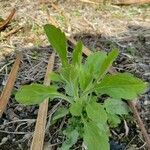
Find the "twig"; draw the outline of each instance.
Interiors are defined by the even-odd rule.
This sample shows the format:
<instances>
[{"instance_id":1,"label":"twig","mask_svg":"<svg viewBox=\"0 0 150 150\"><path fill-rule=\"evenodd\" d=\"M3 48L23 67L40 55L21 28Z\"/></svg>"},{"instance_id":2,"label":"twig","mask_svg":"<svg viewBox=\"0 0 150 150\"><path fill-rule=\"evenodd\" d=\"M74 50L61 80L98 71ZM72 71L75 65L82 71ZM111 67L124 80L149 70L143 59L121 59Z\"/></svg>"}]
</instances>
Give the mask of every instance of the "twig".
<instances>
[{"instance_id":1,"label":"twig","mask_svg":"<svg viewBox=\"0 0 150 150\"><path fill-rule=\"evenodd\" d=\"M148 149L150 149L150 139L144 125L140 116L136 107L136 104L133 102L128 102L129 105L132 110L137 121L143 135L147 145Z\"/></svg>"},{"instance_id":2,"label":"twig","mask_svg":"<svg viewBox=\"0 0 150 150\"><path fill-rule=\"evenodd\" d=\"M0 134L1 133L14 134L28 134L32 132L12 132L8 131L0 130Z\"/></svg>"},{"instance_id":3,"label":"twig","mask_svg":"<svg viewBox=\"0 0 150 150\"><path fill-rule=\"evenodd\" d=\"M143 145L138 148L136 148L136 150L140 150L144 148L146 144L146 141Z\"/></svg>"},{"instance_id":4,"label":"twig","mask_svg":"<svg viewBox=\"0 0 150 150\"><path fill-rule=\"evenodd\" d=\"M47 132L51 124L50 125L52 116L54 114L57 109L57 108L62 102L63 101L59 101L56 105L55 104L50 112L50 114L49 114L47 123L46 128L46 132Z\"/></svg>"},{"instance_id":5,"label":"twig","mask_svg":"<svg viewBox=\"0 0 150 150\"><path fill-rule=\"evenodd\" d=\"M0 31L4 29L9 23L12 19L15 14L16 10L14 8L9 15L6 20L5 19L1 25L0 23Z\"/></svg>"},{"instance_id":6,"label":"twig","mask_svg":"<svg viewBox=\"0 0 150 150\"><path fill-rule=\"evenodd\" d=\"M68 29L68 31L71 31L71 26L69 20L63 11L62 11L60 7L52 2L50 3L53 8L61 15L65 18L65 24ZM54 20L53 19L53 21L54 21Z\"/></svg>"},{"instance_id":7,"label":"twig","mask_svg":"<svg viewBox=\"0 0 150 150\"><path fill-rule=\"evenodd\" d=\"M79 0L79 1L92 4L100 4L100 3L92 1L93 0Z\"/></svg>"},{"instance_id":8,"label":"twig","mask_svg":"<svg viewBox=\"0 0 150 150\"><path fill-rule=\"evenodd\" d=\"M22 119L20 120L14 120L3 124L3 126L4 126L14 123L24 122L28 122L32 123L35 122L35 119ZM2 126L1 124L0 126Z\"/></svg>"},{"instance_id":9,"label":"twig","mask_svg":"<svg viewBox=\"0 0 150 150\"><path fill-rule=\"evenodd\" d=\"M10 62L6 64L0 68L0 72L8 66L14 62Z\"/></svg>"},{"instance_id":10,"label":"twig","mask_svg":"<svg viewBox=\"0 0 150 150\"><path fill-rule=\"evenodd\" d=\"M53 19L53 18L50 14L47 8L46 12L48 17L48 19L53 25L57 26L58 25L57 21Z\"/></svg>"},{"instance_id":11,"label":"twig","mask_svg":"<svg viewBox=\"0 0 150 150\"><path fill-rule=\"evenodd\" d=\"M150 0L119 0L121 1L114 0L112 3L112 4L117 5L125 5L138 4L147 4L145 3L149 4L150 2Z\"/></svg>"},{"instance_id":12,"label":"twig","mask_svg":"<svg viewBox=\"0 0 150 150\"><path fill-rule=\"evenodd\" d=\"M129 134L129 128L127 124L126 120L124 120L124 124L125 132L125 136L128 136Z\"/></svg>"},{"instance_id":13,"label":"twig","mask_svg":"<svg viewBox=\"0 0 150 150\"><path fill-rule=\"evenodd\" d=\"M35 131L33 137L32 143L30 149L33 150L43 150L43 146L45 133L45 128L47 116L48 104L48 99L49 101L48 97L43 103L41 103L39 108L37 120L35 128ZM44 85L47 85L47 87L50 83L49 74L53 69L54 64L55 54L53 53L50 58L48 64L46 73L44 81Z\"/></svg>"},{"instance_id":14,"label":"twig","mask_svg":"<svg viewBox=\"0 0 150 150\"><path fill-rule=\"evenodd\" d=\"M124 149L124 150L128 150L127 149L131 144L134 140L135 138L136 140L137 136L136 134L129 142L129 144L128 142Z\"/></svg>"},{"instance_id":15,"label":"twig","mask_svg":"<svg viewBox=\"0 0 150 150\"><path fill-rule=\"evenodd\" d=\"M12 91L14 84L17 74L19 67L19 66L21 59L21 55L22 57L21 53L19 53L16 58L15 63L14 63L10 73L5 87L4 88L0 98L0 118L1 118L4 111L6 107Z\"/></svg>"},{"instance_id":16,"label":"twig","mask_svg":"<svg viewBox=\"0 0 150 150\"><path fill-rule=\"evenodd\" d=\"M23 28L24 27L19 27L14 29L13 29L10 31L4 34L4 38L5 38L13 34L18 32L19 30Z\"/></svg>"},{"instance_id":17,"label":"twig","mask_svg":"<svg viewBox=\"0 0 150 150\"><path fill-rule=\"evenodd\" d=\"M92 27L93 30L96 31L96 29L94 25L89 21L85 18L87 17L83 17L84 21L91 27Z\"/></svg>"}]
</instances>

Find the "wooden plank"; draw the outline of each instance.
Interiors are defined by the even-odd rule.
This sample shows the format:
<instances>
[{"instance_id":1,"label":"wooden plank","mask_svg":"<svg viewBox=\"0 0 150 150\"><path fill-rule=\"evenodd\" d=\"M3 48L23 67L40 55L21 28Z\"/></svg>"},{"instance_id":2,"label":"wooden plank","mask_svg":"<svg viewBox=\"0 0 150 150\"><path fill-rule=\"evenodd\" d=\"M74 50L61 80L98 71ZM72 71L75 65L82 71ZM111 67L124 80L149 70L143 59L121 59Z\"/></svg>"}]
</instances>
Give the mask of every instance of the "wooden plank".
<instances>
[{"instance_id":1,"label":"wooden plank","mask_svg":"<svg viewBox=\"0 0 150 150\"><path fill-rule=\"evenodd\" d=\"M33 150L43 150L44 139L45 133L45 129L47 116L48 106L48 100L50 99L45 99L45 101L44 102L40 104L37 118L35 129L32 142L30 149ZM50 57L49 60L46 73L44 81L44 85L50 85L50 82L49 73L52 72L54 64L55 56L54 52Z\"/></svg>"},{"instance_id":2,"label":"wooden plank","mask_svg":"<svg viewBox=\"0 0 150 150\"><path fill-rule=\"evenodd\" d=\"M0 117L2 117L2 115L6 108L8 102L11 95L12 90L15 82L16 77L18 72L19 66L21 59L22 56L20 52L18 55L17 53L17 56L12 68L10 74L9 74L7 82L4 88L0 98Z\"/></svg>"}]
</instances>

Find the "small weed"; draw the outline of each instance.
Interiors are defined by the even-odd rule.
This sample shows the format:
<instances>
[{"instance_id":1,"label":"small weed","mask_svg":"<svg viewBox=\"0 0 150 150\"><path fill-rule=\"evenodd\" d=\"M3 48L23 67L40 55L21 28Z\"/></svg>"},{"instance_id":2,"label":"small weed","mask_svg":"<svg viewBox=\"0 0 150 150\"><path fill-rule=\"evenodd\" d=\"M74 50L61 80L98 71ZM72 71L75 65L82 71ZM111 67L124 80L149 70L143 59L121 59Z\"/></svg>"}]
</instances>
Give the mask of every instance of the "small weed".
<instances>
[{"instance_id":1,"label":"small weed","mask_svg":"<svg viewBox=\"0 0 150 150\"><path fill-rule=\"evenodd\" d=\"M48 39L52 46L58 54L61 60L62 66L58 72L53 72L50 74L50 78L52 81L52 85L48 86L37 84L26 85L21 88L17 93L15 97L17 101L21 103L26 105L30 105L39 104L45 100L45 98L50 98L50 102L57 98L61 98L69 103L68 107L61 107L53 116L52 121L55 122L61 118L67 115L68 120L68 124L62 133L65 135L66 139L58 149L61 150L69 150L78 140L82 139L88 150L110 150L109 139L110 133L109 128L116 127L121 123L121 119L124 115L128 115L129 109L127 104L122 100L127 100L129 101L136 98L140 94L144 92L147 86L147 84L135 77L131 74L127 73L117 73L112 75L107 73L112 64L116 59L118 55L119 51L115 49L109 53L103 52L95 52L86 58L86 62L82 63L82 49L83 47L82 42L78 42L73 51L71 60L68 60L67 55L67 40L64 33L60 29L48 24L44 26L44 28ZM65 92L58 92L60 82L63 86ZM106 99L100 100L100 97L104 95L107 95Z\"/></svg>"}]
</instances>

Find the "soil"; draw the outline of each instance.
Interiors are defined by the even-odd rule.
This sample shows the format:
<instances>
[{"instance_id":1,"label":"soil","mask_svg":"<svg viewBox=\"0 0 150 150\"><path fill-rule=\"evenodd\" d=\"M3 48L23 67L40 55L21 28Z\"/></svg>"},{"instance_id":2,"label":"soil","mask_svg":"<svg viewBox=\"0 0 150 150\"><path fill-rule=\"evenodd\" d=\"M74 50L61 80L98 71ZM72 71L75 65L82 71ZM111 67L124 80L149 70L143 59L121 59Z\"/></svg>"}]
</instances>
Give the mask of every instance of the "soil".
<instances>
[{"instance_id":1,"label":"soil","mask_svg":"<svg viewBox=\"0 0 150 150\"><path fill-rule=\"evenodd\" d=\"M120 50L120 54L117 60L114 64L114 67L120 72L126 71L131 73L149 83L150 83L150 5L134 6L125 6L99 5L88 4L74 0L65 0L53 1L53 3L48 2L44 4L40 1L30 0L25 1L21 0L0 0L0 16L5 19L8 15L11 9L15 7L17 11L15 17L7 27L6 29L0 32L0 94L6 84L7 78L15 58L16 51L23 51L23 59L21 63L18 75L9 103L5 112L0 120L0 150L25 150L29 149L31 142L33 133L38 110L38 106L24 106L16 102L14 96L18 88L25 84L29 84L34 82L38 83L42 83L44 78L48 59L53 50L49 45L43 30L43 25L51 21L51 16L55 19L59 25L60 28L65 31L67 36L71 36L77 40L81 40L90 50L94 51L105 50L107 52L114 48L118 48ZM146 150L145 142L135 120L130 117L125 119L118 128L112 130L112 136L110 141L112 150ZM64 138L61 133L62 129L66 124L65 117L57 125L49 127L45 139L45 149L48 149L51 145L55 149L59 146ZM150 86L145 93L138 98L138 109L144 123L150 136ZM65 103L58 100L57 102L49 104L49 114L53 113ZM16 33L5 38L4 35L13 29L20 27L24 27ZM55 66L55 70L57 70L59 63L59 59L56 57ZM82 149L80 140L79 143L74 149ZM129 129L129 133L126 137L127 126Z\"/></svg>"}]
</instances>

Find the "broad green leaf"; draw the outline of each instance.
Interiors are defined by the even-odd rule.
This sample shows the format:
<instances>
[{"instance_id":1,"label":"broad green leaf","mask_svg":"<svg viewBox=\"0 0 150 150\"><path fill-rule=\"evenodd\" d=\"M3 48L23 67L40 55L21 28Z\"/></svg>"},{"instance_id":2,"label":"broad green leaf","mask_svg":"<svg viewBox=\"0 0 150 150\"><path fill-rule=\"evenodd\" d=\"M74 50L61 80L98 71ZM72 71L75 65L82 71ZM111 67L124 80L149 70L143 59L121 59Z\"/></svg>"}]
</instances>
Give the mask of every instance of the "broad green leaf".
<instances>
[{"instance_id":1,"label":"broad green leaf","mask_svg":"<svg viewBox=\"0 0 150 150\"><path fill-rule=\"evenodd\" d=\"M62 67L60 71L60 74L63 79L64 80L68 82L70 82L70 74L71 70L73 70L71 65L66 66L68 67Z\"/></svg>"},{"instance_id":2,"label":"broad green leaf","mask_svg":"<svg viewBox=\"0 0 150 150\"><path fill-rule=\"evenodd\" d=\"M77 66L69 65L67 67L63 68L61 68L61 75L64 80L69 82L73 82L77 79L78 75L78 67Z\"/></svg>"},{"instance_id":3,"label":"broad green leaf","mask_svg":"<svg viewBox=\"0 0 150 150\"><path fill-rule=\"evenodd\" d=\"M58 150L70 150L71 147L77 142L79 135L78 131L77 130L73 130L73 131L67 133L66 135L66 139L63 143L60 149L59 147Z\"/></svg>"},{"instance_id":4,"label":"broad green leaf","mask_svg":"<svg viewBox=\"0 0 150 150\"><path fill-rule=\"evenodd\" d=\"M92 84L93 78L92 74L89 72L84 70L83 66L82 66L78 69L80 69L80 73L79 80L81 90L83 91L87 90L86 91L90 88Z\"/></svg>"},{"instance_id":5,"label":"broad green leaf","mask_svg":"<svg viewBox=\"0 0 150 150\"><path fill-rule=\"evenodd\" d=\"M129 110L129 108L125 102L124 102L120 99L113 99L109 98L105 100L104 105L105 108L108 113L113 114L123 115L128 114Z\"/></svg>"},{"instance_id":6,"label":"broad green leaf","mask_svg":"<svg viewBox=\"0 0 150 150\"><path fill-rule=\"evenodd\" d=\"M86 61L85 64L85 72L88 72L92 75L90 76L94 76L94 77L98 75L100 73L101 67L107 57L107 53L105 52L96 52L88 56Z\"/></svg>"},{"instance_id":7,"label":"broad green leaf","mask_svg":"<svg viewBox=\"0 0 150 150\"><path fill-rule=\"evenodd\" d=\"M39 104L45 100L47 98L61 98L71 103L71 100L67 97L64 95L60 93L58 93L56 88L52 86L46 86L39 84L33 84L29 85L26 85L24 86L16 93L15 98L18 102L26 105L30 105Z\"/></svg>"},{"instance_id":8,"label":"broad green leaf","mask_svg":"<svg viewBox=\"0 0 150 150\"><path fill-rule=\"evenodd\" d=\"M80 99L78 100L77 100L73 103L71 104L70 109L70 113L74 116L80 116L81 115L83 106L82 105L82 100Z\"/></svg>"},{"instance_id":9,"label":"broad green leaf","mask_svg":"<svg viewBox=\"0 0 150 150\"><path fill-rule=\"evenodd\" d=\"M78 80L77 82L79 74L78 72L78 68L77 66L69 65L70 66L61 69L61 75L62 77L66 82L65 90L68 95L71 96L76 96L74 97L78 96Z\"/></svg>"},{"instance_id":10,"label":"broad green leaf","mask_svg":"<svg viewBox=\"0 0 150 150\"><path fill-rule=\"evenodd\" d=\"M98 52L94 53L89 56L88 57L83 67L82 65L80 68L80 74L79 78L80 88L84 91L86 88L86 92L88 90L92 83L95 78L97 78L100 72L101 66L103 63L106 57L107 57L106 52Z\"/></svg>"},{"instance_id":11,"label":"broad green leaf","mask_svg":"<svg viewBox=\"0 0 150 150\"><path fill-rule=\"evenodd\" d=\"M71 83L67 83L65 86L65 91L68 96L73 97L74 95L74 89L72 84Z\"/></svg>"},{"instance_id":12,"label":"broad green leaf","mask_svg":"<svg viewBox=\"0 0 150 150\"><path fill-rule=\"evenodd\" d=\"M73 51L72 61L73 65L77 65L75 64L80 65L81 64L82 58L82 46L83 48L82 42L78 42L77 45L76 45L74 50Z\"/></svg>"},{"instance_id":13,"label":"broad green leaf","mask_svg":"<svg viewBox=\"0 0 150 150\"><path fill-rule=\"evenodd\" d=\"M64 82L62 78L59 74L55 72L52 72L49 74L50 80L57 82Z\"/></svg>"},{"instance_id":14,"label":"broad green leaf","mask_svg":"<svg viewBox=\"0 0 150 150\"><path fill-rule=\"evenodd\" d=\"M86 108L87 116L93 121L97 123L105 124L107 120L107 116L106 111L105 111L103 106L102 105L97 103L98 102L90 102L92 103L88 103Z\"/></svg>"},{"instance_id":15,"label":"broad green leaf","mask_svg":"<svg viewBox=\"0 0 150 150\"><path fill-rule=\"evenodd\" d=\"M122 123L121 122L120 118L118 118L120 117L114 114L108 114L110 113L107 114L108 118L108 122L110 126L115 128L116 126L117 128L118 124Z\"/></svg>"},{"instance_id":16,"label":"broad green leaf","mask_svg":"<svg viewBox=\"0 0 150 150\"><path fill-rule=\"evenodd\" d=\"M50 24L46 24L44 27L44 29L49 41L52 46L56 51L58 53L63 65L66 66L68 64L67 59L67 40L64 33L58 28L57 28L54 26Z\"/></svg>"},{"instance_id":17,"label":"broad green leaf","mask_svg":"<svg viewBox=\"0 0 150 150\"><path fill-rule=\"evenodd\" d=\"M61 118L65 116L69 113L69 110L68 109L64 107L60 107L54 114L52 117L52 122L54 122Z\"/></svg>"},{"instance_id":18,"label":"broad green leaf","mask_svg":"<svg viewBox=\"0 0 150 150\"><path fill-rule=\"evenodd\" d=\"M39 104L45 100L47 98L55 94L57 94L57 89L54 87L50 86L46 86L38 84L32 84L30 85L26 85L21 88L16 94L15 99L20 103L27 105Z\"/></svg>"},{"instance_id":19,"label":"broad green leaf","mask_svg":"<svg viewBox=\"0 0 150 150\"><path fill-rule=\"evenodd\" d=\"M96 92L100 94L106 94L114 98L118 99L122 98L127 99L135 99L138 95L139 94L143 93L146 90L147 86L148 85L141 80L128 73L117 73L119 74L110 75L106 75L102 81L96 86Z\"/></svg>"},{"instance_id":20,"label":"broad green leaf","mask_svg":"<svg viewBox=\"0 0 150 150\"><path fill-rule=\"evenodd\" d=\"M113 62L117 57L119 53L119 51L117 50L112 50L110 53L109 52L107 57L104 61L101 67L101 69L99 75L99 79L103 78L103 77L108 71L108 70L111 66Z\"/></svg>"},{"instance_id":21,"label":"broad green leaf","mask_svg":"<svg viewBox=\"0 0 150 150\"><path fill-rule=\"evenodd\" d=\"M86 145L88 150L107 150L111 149L109 147L109 142L108 142L109 140L107 134L106 134L102 132L101 132L100 128L99 128L94 124L96 123L90 122L84 122L84 135L83 140L84 138L84 142Z\"/></svg>"}]
</instances>

